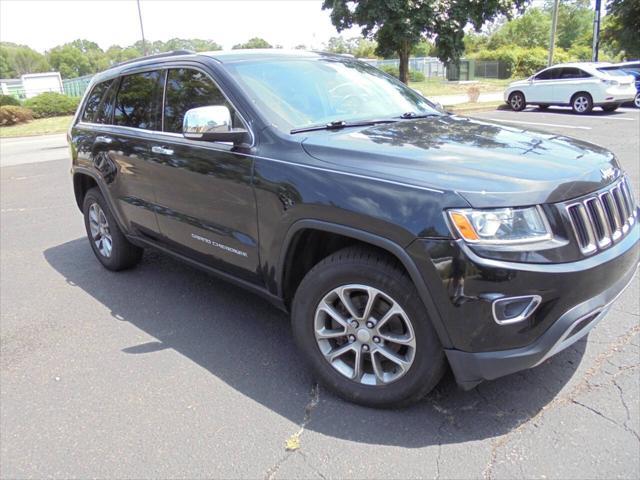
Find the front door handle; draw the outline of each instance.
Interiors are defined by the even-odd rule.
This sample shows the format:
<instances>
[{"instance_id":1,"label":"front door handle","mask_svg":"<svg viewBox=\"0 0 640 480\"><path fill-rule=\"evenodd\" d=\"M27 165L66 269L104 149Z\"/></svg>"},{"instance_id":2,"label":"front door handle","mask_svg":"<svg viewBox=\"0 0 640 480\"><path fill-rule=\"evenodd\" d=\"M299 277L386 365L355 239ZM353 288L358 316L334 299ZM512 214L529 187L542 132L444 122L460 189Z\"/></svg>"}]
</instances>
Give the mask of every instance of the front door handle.
<instances>
[{"instance_id":1,"label":"front door handle","mask_svg":"<svg viewBox=\"0 0 640 480\"><path fill-rule=\"evenodd\" d=\"M95 143L100 143L109 144L113 142L113 138L106 136L105 136L100 135L95 138Z\"/></svg>"},{"instance_id":2,"label":"front door handle","mask_svg":"<svg viewBox=\"0 0 640 480\"><path fill-rule=\"evenodd\" d=\"M153 146L151 150L152 150L153 153L165 155L173 155L174 152L173 149L166 148L161 146Z\"/></svg>"}]
</instances>

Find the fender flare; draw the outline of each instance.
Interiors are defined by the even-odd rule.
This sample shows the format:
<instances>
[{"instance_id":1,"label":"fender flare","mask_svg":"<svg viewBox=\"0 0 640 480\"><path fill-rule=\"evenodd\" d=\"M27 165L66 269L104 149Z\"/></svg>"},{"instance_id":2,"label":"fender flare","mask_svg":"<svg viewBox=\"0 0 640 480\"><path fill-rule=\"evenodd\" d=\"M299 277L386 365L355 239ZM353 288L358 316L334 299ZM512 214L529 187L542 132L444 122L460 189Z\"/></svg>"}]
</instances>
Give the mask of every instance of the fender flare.
<instances>
[{"instance_id":1,"label":"fender flare","mask_svg":"<svg viewBox=\"0 0 640 480\"><path fill-rule=\"evenodd\" d=\"M76 175L85 175L93 179L100 190L112 213L120 230L126 235L128 234L128 230L124 227L124 223L119 212L115 207L108 189L103 179L91 169L79 166L75 166L72 170L72 174L74 191L74 196L76 197L76 201L81 212L82 212L82 204L78 200L76 193L76 186L75 179Z\"/></svg>"},{"instance_id":2,"label":"fender flare","mask_svg":"<svg viewBox=\"0 0 640 480\"><path fill-rule=\"evenodd\" d=\"M443 348L452 348L452 344L434 300L418 268L413 260L402 246L393 241L375 234L343 225L319 220L303 219L297 221L290 226L284 238L277 267L278 291L278 297L284 298L283 293L285 266L287 255L293 239L296 233L304 229L313 229L338 234L373 245L386 251L398 259L409 274L427 311L429 319L437 333Z\"/></svg>"}]
</instances>

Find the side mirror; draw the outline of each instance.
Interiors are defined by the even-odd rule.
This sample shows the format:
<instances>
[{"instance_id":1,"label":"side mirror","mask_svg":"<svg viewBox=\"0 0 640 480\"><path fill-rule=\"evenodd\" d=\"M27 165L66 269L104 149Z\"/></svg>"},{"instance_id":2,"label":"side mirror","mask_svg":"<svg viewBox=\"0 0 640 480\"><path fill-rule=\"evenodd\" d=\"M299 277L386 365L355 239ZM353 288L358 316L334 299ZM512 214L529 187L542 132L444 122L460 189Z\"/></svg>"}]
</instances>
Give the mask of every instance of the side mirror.
<instances>
[{"instance_id":1,"label":"side mirror","mask_svg":"<svg viewBox=\"0 0 640 480\"><path fill-rule=\"evenodd\" d=\"M182 133L184 137L190 139L217 142L232 142L236 144L244 142L248 137L248 131L244 129L233 129L230 110L225 106L205 106L188 110L184 116Z\"/></svg>"}]
</instances>

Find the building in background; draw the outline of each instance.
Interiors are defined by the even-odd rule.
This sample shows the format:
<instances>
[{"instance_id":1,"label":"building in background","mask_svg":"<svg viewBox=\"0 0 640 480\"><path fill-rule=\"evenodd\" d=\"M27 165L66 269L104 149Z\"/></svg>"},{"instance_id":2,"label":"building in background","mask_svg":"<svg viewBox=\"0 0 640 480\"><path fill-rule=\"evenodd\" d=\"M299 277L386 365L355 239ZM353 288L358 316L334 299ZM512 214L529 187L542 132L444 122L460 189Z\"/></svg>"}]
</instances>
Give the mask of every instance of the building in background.
<instances>
[{"instance_id":1,"label":"building in background","mask_svg":"<svg viewBox=\"0 0 640 480\"><path fill-rule=\"evenodd\" d=\"M63 82L59 72L48 72L44 73L23 74L20 79L0 79L0 87L3 95L11 95L20 99L25 99L33 97L41 93L48 92L64 93Z\"/></svg>"}]
</instances>

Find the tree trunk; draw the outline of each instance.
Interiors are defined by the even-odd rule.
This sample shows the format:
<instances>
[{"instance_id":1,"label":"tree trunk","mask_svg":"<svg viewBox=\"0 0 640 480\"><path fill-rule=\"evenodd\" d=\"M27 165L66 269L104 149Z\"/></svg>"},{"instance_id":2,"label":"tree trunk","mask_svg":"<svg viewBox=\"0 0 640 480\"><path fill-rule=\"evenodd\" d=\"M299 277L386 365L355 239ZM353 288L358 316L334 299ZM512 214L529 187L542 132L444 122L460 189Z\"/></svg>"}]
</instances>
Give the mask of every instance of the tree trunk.
<instances>
[{"instance_id":1,"label":"tree trunk","mask_svg":"<svg viewBox=\"0 0 640 480\"><path fill-rule=\"evenodd\" d=\"M403 42L402 47L398 50L399 60L399 78L403 83L408 84L409 78L409 57L410 51L409 47L408 42Z\"/></svg>"}]
</instances>

